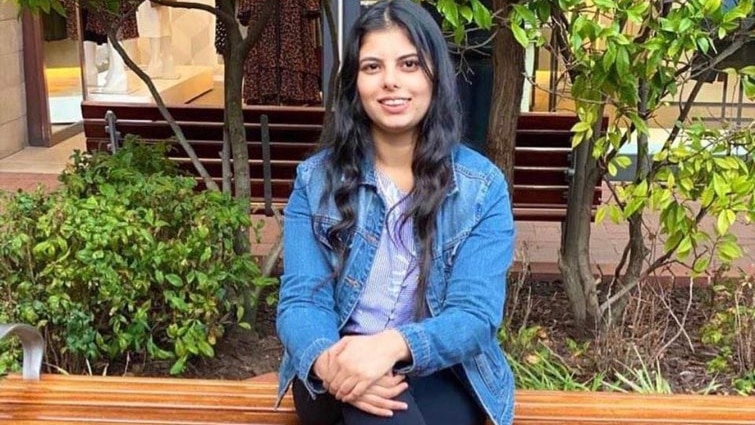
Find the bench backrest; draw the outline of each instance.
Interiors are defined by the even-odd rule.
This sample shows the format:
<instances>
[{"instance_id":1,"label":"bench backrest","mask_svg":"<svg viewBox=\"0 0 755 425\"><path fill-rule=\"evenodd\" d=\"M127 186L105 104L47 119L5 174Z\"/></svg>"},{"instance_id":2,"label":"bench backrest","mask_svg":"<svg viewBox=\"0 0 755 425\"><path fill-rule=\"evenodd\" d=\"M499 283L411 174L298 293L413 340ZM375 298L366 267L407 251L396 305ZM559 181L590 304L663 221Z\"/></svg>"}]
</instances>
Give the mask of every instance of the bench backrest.
<instances>
[{"instance_id":1,"label":"bench backrest","mask_svg":"<svg viewBox=\"0 0 755 425\"><path fill-rule=\"evenodd\" d=\"M513 204L515 216L518 220L560 220L565 216L568 188L568 179L571 157L571 128L577 120L573 114L525 113L519 117L516 138L513 185ZM320 107L248 106L243 109L249 153L250 176L253 203L260 205L264 202L264 186L262 144L260 118L263 114L268 116L270 141L271 201L278 206L284 205L290 192L296 165L315 150L322 127L324 110ZM82 105L87 150L106 150L110 143L110 136L106 128L105 113L110 110L115 114L117 131L120 135L134 134L149 142L163 141L173 137L173 133L155 105L143 104L122 104L85 101ZM219 182L222 175L221 159L224 113L221 107L183 105L169 107L170 111L211 176ZM196 173L186 153L174 140L170 156L183 169L191 173ZM597 185L592 204L597 205L601 202L601 190Z\"/></svg>"}]
</instances>

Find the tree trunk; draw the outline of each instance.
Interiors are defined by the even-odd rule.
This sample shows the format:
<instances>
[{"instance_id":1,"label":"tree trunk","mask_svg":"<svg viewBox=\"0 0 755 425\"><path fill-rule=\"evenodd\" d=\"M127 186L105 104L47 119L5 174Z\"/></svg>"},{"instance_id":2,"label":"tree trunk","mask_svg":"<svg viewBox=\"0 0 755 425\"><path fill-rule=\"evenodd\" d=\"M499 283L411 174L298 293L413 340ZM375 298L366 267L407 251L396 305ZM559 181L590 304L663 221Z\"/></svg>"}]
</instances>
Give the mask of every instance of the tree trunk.
<instances>
[{"instance_id":1,"label":"tree trunk","mask_svg":"<svg viewBox=\"0 0 755 425\"><path fill-rule=\"evenodd\" d=\"M629 259L626 271L620 280L620 287L634 287L638 282L642 273L643 264L648 254L648 250L644 242L643 223L643 210L641 207L633 216L628 218L629 246ZM637 130L637 166L635 176L635 185L647 179L651 169L651 158L649 152L649 142L648 135ZM628 302L628 294L621 297L614 302L607 305L604 311L605 324L610 325L615 322L621 317ZM644 80L640 80L638 112L642 119L647 115L648 91L648 83Z\"/></svg>"},{"instance_id":2,"label":"tree trunk","mask_svg":"<svg viewBox=\"0 0 755 425\"><path fill-rule=\"evenodd\" d=\"M245 57L241 43L231 43L231 39L236 37L229 34L229 44L228 61L224 69L225 97L225 108L227 132L231 147L234 190L234 198L245 207L249 214L251 193L248 149L244 124L242 97L243 72ZM248 253L250 246L250 234L248 228L241 228L239 232L236 243L236 252L241 253Z\"/></svg>"},{"instance_id":3,"label":"tree trunk","mask_svg":"<svg viewBox=\"0 0 755 425\"><path fill-rule=\"evenodd\" d=\"M582 142L573 152L573 163L574 171L573 178L569 186L566 217L562 225L562 237L559 255L559 265L576 325L586 330L590 330L600 324L601 314L597 295L596 280L593 276L590 255L590 246L592 203L596 185L601 178L597 162L592 156L594 141L602 132L602 119L598 118L592 137ZM603 106L598 109L598 117L603 116Z\"/></svg>"},{"instance_id":4,"label":"tree trunk","mask_svg":"<svg viewBox=\"0 0 755 425\"><path fill-rule=\"evenodd\" d=\"M513 195L513 175L515 136L523 90L525 66L524 67L525 50L515 39L509 27L499 26L497 34L493 41L493 52L492 56L494 71L494 79L488 130L488 151L490 159L499 166L506 176L509 183L509 190ZM507 12L517 0L493 0L493 11L503 10Z\"/></svg>"}]
</instances>

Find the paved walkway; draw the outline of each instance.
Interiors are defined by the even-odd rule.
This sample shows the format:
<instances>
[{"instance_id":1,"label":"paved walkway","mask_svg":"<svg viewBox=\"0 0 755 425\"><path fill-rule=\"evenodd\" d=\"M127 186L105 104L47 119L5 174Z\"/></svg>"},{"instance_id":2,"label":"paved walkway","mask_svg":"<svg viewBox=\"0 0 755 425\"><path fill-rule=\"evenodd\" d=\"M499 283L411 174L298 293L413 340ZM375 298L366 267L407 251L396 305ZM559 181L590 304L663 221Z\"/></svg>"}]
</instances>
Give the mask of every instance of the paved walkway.
<instances>
[{"instance_id":1,"label":"paved walkway","mask_svg":"<svg viewBox=\"0 0 755 425\"><path fill-rule=\"evenodd\" d=\"M66 159L74 149L81 149L84 141L75 139L52 148L30 148L6 158L0 161L0 190L30 190L40 184L50 188L57 186L57 174L64 169ZM534 274L544 278L555 278L559 275L557 263L561 232L559 223L517 222L517 263L514 268L519 269L526 264ZM627 224L616 225L609 222L599 224L593 224L591 239L591 257L596 265L596 272L601 271L606 274L612 274L615 265L621 257L621 253L627 240ZM755 224L748 225L737 223L732 228L744 249L745 255L735 263L732 273L755 275ZM274 220L258 217L268 221L260 244L255 245L255 254L264 254L275 241L278 234L278 227ZM689 270L682 266L676 265L662 272L664 278L674 277L678 282L688 282ZM658 250L663 248L659 242Z\"/></svg>"}]
</instances>

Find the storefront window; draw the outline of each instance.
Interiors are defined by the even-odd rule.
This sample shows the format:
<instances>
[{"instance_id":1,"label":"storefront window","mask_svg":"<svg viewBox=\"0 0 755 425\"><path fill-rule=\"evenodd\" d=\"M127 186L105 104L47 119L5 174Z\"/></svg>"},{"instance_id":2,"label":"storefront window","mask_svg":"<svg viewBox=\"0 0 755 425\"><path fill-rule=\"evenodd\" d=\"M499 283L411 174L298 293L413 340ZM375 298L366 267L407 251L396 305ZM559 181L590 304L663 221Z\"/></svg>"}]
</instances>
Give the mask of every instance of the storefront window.
<instances>
[{"instance_id":1,"label":"storefront window","mask_svg":"<svg viewBox=\"0 0 755 425\"><path fill-rule=\"evenodd\" d=\"M221 53L225 40L225 28L217 24L215 16L205 11L173 8L146 1L119 27L120 43L138 66L149 75L166 104L223 105L223 61ZM261 39L253 48L244 67L244 102L248 105L303 105L318 106L322 105L323 47L319 0L283 0L275 3L274 13L264 30ZM106 12L79 7L72 2L68 4L68 16L79 17L58 25L58 31L72 52L81 51L81 68L75 69L79 54L68 55L76 58L68 75L79 79L78 85L86 88L78 97L103 102L153 103L153 99L145 85L107 41L108 18ZM259 13L256 1L240 1L237 15L244 28L253 23ZM213 0L199 0L205 4L214 6ZM63 77L57 73L54 77L60 81Z\"/></svg>"}]
</instances>

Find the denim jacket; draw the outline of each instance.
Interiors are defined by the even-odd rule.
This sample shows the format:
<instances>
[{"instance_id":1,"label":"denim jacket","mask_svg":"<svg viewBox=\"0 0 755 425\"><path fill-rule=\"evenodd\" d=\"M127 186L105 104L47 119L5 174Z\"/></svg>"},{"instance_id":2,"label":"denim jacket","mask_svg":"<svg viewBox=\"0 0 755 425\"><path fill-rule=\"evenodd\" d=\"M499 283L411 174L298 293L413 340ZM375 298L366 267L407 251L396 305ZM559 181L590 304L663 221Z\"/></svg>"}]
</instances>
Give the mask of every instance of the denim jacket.
<instances>
[{"instance_id":1,"label":"denim jacket","mask_svg":"<svg viewBox=\"0 0 755 425\"><path fill-rule=\"evenodd\" d=\"M398 372L412 376L425 376L450 366L473 393L496 425L509 425L513 420L514 377L497 341L497 330L502 320L505 295L506 273L513 256L515 232L506 182L500 170L487 159L468 148L459 146L452 155L453 181L438 214L432 264L426 294L429 317L397 328L404 338L411 352L412 361ZM320 153L299 164L293 190L284 213L284 267L278 305L277 330L285 350L279 373L279 403L296 375L303 381L313 396L325 390L308 377L314 362L321 353L339 340L339 332L350 317L370 273L385 217L385 206L377 191L374 164L366 163L363 169L355 206L357 221L354 233L349 240L349 255L338 278L331 277L337 258L326 237L329 228L339 221L340 215L332 199L323 204L319 203L326 183L325 153Z\"/></svg>"}]
</instances>

